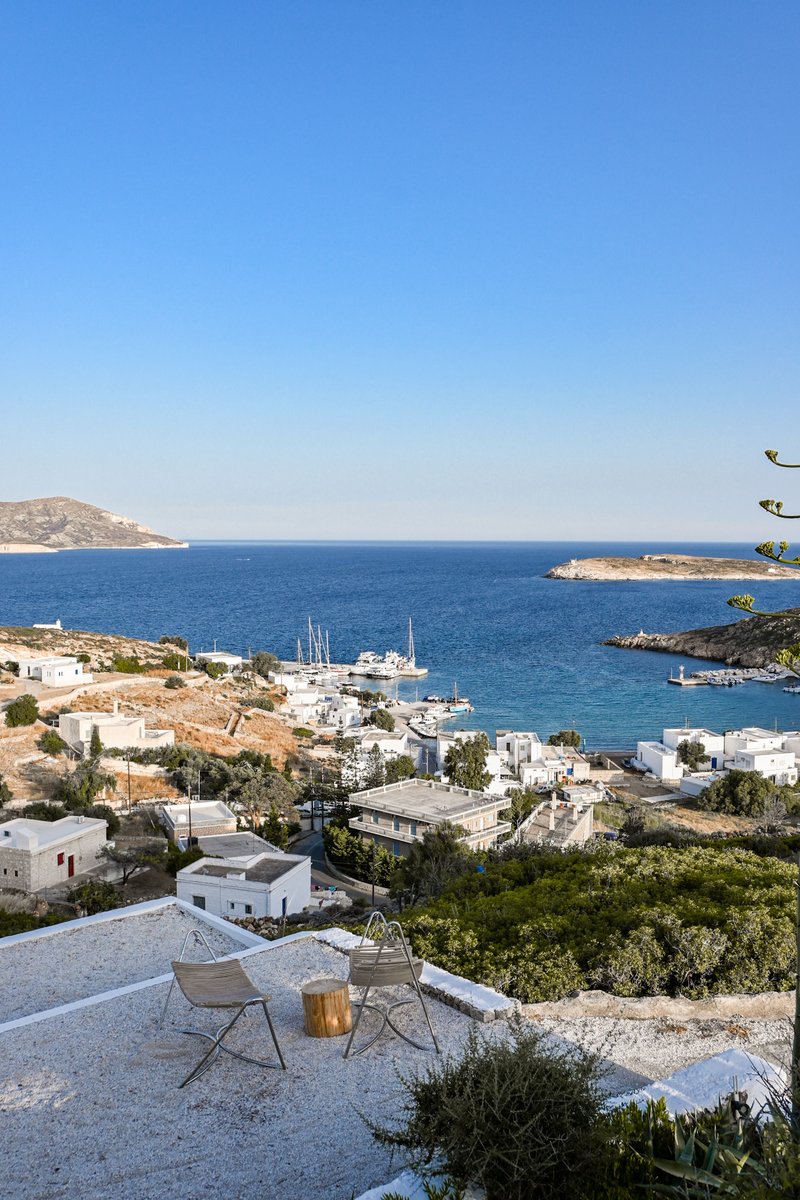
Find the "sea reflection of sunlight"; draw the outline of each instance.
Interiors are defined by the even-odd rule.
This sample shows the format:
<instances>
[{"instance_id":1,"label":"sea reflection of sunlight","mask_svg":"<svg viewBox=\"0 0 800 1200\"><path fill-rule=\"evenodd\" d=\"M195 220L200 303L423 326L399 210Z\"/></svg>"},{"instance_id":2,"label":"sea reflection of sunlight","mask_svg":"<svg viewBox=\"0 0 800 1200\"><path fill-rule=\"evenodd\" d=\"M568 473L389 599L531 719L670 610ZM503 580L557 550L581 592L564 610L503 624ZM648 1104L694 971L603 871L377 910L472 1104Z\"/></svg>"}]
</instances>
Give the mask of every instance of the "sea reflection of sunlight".
<instances>
[{"instance_id":1,"label":"sea reflection of sunlight","mask_svg":"<svg viewBox=\"0 0 800 1200\"><path fill-rule=\"evenodd\" d=\"M0 1085L0 1112L12 1112L43 1107L59 1108L76 1097L77 1093L67 1080L48 1070L16 1080L10 1079Z\"/></svg>"}]
</instances>

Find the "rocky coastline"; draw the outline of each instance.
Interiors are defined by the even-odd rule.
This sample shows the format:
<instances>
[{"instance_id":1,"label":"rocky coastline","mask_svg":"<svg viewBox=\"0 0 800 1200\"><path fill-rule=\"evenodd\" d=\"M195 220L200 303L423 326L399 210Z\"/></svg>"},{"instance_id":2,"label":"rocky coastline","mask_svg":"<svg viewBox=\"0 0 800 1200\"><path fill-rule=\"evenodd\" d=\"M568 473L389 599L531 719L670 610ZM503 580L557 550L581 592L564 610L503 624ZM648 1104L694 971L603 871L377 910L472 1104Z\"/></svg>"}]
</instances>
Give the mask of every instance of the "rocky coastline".
<instances>
[{"instance_id":1,"label":"rocky coastline","mask_svg":"<svg viewBox=\"0 0 800 1200\"><path fill-rule=\"evenodd\" d=\"M545 578L604 582L611 581L648 581L669 580L673 581L714 580L783 580L795 578L800 583L800 570L761 559L746 560L663 553L643 555L639 557L605 557L574 559L557 565L547 572Z\"/></svg>"},{"instance_id":2,"label":"rocky coastline","mask_svg":"<svg viewBox=\"0 0 800 1200\"><path fill-rule=\"evenodd\" d=\"M676 654L722 662L729 666L750 667L765 667L773 662L777 651L800 641L800 607L765 616L753 616L728 624L674 633L646 633L642 631L632 635L617 635L605 640L603 644L629 649L637 649Z\"/></svg>"}]
</instances>

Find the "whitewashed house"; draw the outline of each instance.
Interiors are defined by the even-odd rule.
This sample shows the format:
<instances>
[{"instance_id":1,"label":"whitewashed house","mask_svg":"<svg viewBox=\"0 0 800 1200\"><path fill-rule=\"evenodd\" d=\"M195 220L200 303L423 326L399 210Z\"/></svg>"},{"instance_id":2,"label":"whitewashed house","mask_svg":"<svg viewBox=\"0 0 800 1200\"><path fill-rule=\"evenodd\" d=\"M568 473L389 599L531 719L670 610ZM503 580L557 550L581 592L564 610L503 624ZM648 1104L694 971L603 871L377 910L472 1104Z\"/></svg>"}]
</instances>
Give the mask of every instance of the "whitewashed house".
<instances>
[{"instance_id":1,"label":"whitewashed house","mask_svg":"<svg viewBox=\"0 0 800 1200\"><path fill-rule=\"evenodd\" d=\"M685 772L685 766L677 761L677 748L668 746L662 742L650 741L638 741L633 765L638 768L653 775L659 780L677 783L682 779Z\"/></svg>"},{"instance_id":2,"label":"whitewashed house","mask_svg":"<svg viewBox=\"0 0 800 1200\"><path fill-rule=\"evenodd\" d=\"M185 842L188 837L197 838L215 835L232 834L237 831L237 819L235 813L221 800L164 805L160 810L160 816L169 837L175 843Z\"/></svg>"},{"instance_id":3,"label":"whitewashed house","mask_svg":"<svg viewBox=\"0 0 800 1200\"><path fill-rule=\"evenodd\" d=\"M195 660L200 663L212 663L223 666L228 674L232 673L242 667L244 660L242 656L237 655L227 652L210 651L212 652L199 652L193 656Z\"/></svg>"},{"instance_id":4,"label":"whitewashed house","mask_svg":"<svg viewBox=\"0 0 800 1200\"><path fill-rule=\"evenodd\" d=\"M26 818L17 818L0 825L0 887L35 892L57 885L96 866L99 851L106 843L106 820L78 815L69 815L53 822Z\"/></svg>"},{"instance_id":5,"label":"whitewashed house","mask_svg":"<svg viewBox=\"0 0 800 1200\"><path fill-rule=\"evenodd\" d=\"M285 711L300 725L306 725L310 723L317 723L325 714L327 703L324 694L317 688L306 685L297 688L288 695Z\"/></svg>"},{"instance_id":6,"label":"whitewashed house","mask_svg":"<svg viewBox=\"0 0 800 1200\"><path fill-rule=\"evenodd\" d=\"M40 681L44 686L55 687L64 687L93 682L93 674L84 672L84 664L72 656L49 656L18 660L18 677L23 680L27 679Z\"/></svg>"},{"instance_id":7,"label":"whitewashed house","mask_svg":"<svg viewBox=\"0 0 800 1200\"><path fill-rule=\"evenodd\" d=\"M686 741L702 744L705 750L706 759L712 771L722 768L727 753L726 736L703 727L693 727L691 728L668 728L663 730L662 737L663 744L669 748L676 751L681 742Z\"/></svg>"},{"instance_id":8,"label":"whitewashed house","mask_svg":"<svg viewBox=\"0 0 800 1200\"><path fill-rule=\"evenodd\" d=\"M113 712L75 712L59 715L59 734L70 747L82 754L86 754L89 749L93 731L97 730L103 747L138 750L175 745L175 735L172 729L145 728L145 717L121 715L118 710L118 704L115 700Z\"/></svg>"},{"instance_id":9,"label":"whitewashed house","mask_svg":"<svg viewBox=\"0 0 800 1200\"><path fill-rule=\"evenodd\" d=\"M364 728L360 738L360 746L363 757L368 755L376 746L386 759L396 758L408 753L408 732L398 730L388 731L375 727Z\"/></svg>"},{"instance_id":10,"label":"whitewashed house","mask_svg":"<svg viewBox=\"0 0 800 1200\"><path fill-rule=\"evenodd\" d=\"M307 856L278 853L262 853L245 865L235 861L204 857L177 872L177 898L217 916L236 920L245 916L278 918L302 911L311 901L311 859Z\"/></svg>"},{"instance_id":11,"label":"whitewashed house","mask_svg":"<svg viewBox=\"0 0 800 1200\"><path fill-rule=\"evenodd\" d=\"M758 727L745 727L739 730L728 731L724 735L724 745L726 758L734 759L736 754L740 751L756 752L761 751L775 751L783 749L785 738L783 733Z\"/></svg>"},{"instance_id":12,"label":"whitewashed house","mask_svg":"<svg viewBox=\"0 0 800 1200\"><path fill-rule=\"evenodd\" d=\"M767 778L773 780L778 786L792 785L798 781L798 770L794 751L766 749L755 750L740 750L735 753L731 766L735 770L755 771Z\"/></svg>"}]
</instances>

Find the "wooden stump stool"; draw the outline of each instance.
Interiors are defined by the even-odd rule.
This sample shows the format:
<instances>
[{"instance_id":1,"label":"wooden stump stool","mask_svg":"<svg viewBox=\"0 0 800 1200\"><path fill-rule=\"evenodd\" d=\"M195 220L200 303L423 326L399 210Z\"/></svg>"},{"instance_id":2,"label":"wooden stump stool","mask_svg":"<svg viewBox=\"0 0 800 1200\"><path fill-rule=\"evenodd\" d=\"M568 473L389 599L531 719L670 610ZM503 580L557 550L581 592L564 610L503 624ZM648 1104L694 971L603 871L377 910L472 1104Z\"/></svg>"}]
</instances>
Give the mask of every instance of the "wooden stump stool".
<instances>
[{"instance_id":1,"label":"wooden stump stool","mask_svg":"<svg viewBox=\"0 0 800 1200\"><path fill-rule=\"evenodd\" d=\"M342 1035L350 1031L352 1027L352 1019L348 983L340 979L327 978L314 980L303 985L301 989L306 1034L313 1037L334 1037Z\"/></svg>"}]
</instances>

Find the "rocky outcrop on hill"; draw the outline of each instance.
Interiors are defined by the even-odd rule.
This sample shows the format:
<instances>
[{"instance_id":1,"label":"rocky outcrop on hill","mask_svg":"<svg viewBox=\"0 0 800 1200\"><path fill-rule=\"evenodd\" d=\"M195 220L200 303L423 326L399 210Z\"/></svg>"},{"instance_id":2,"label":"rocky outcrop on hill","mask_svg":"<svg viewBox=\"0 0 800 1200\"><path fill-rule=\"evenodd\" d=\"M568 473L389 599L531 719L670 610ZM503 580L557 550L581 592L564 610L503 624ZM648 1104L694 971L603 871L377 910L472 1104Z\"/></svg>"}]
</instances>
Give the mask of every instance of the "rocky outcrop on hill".
<instances>
[{"instance_id":1,"label":"rocky outcrop on hill","mask_svg":"<svg viewBox=\"0 0 800 1200\"><path fill-rule=\"evenodd\" d=\"M658 651L720 661L732 666L749 667L764 667L773 662L777 651L800 641L800 607L765 616L754 616L729 624L669 634L640 632L632 635L610 637L603 644L626 648Z\"/></svg>"},{"instance_id":2,"label":"rocky outcrop on hill","mask_svg":"<svg viewBox=\"0 0 800 1200\"><path fill-rule=\"evenodd\" d=\"M67 497L49 497L16 502L0 502L0 553L19 553L51 550L106 548L165 548L182 547L188 544L159 534L131 519Z\"/></svg>"},{"instance_id":3,"label":"rocky outcrop on hill","mask_svg":"<svg viewBox=\"0 0 800 1200\"><path fill-rule=\"evenodd\" d=\"M800 571L764 560L742 560L674 554L649 554L638 557L606 557L574 559L556 566L546 573L546 578L599 581L641 581L665 579L675 581L699 580L796 579L800 582Z\"/></svg>"}]
</instances>

